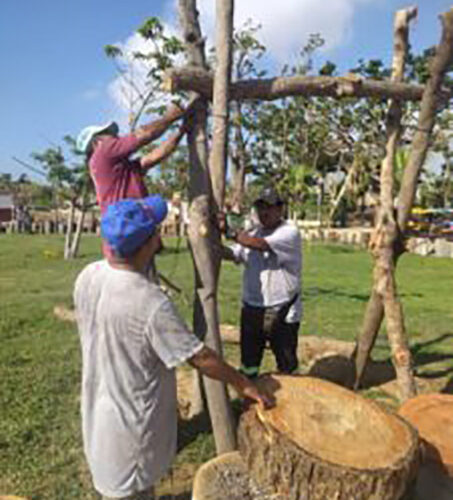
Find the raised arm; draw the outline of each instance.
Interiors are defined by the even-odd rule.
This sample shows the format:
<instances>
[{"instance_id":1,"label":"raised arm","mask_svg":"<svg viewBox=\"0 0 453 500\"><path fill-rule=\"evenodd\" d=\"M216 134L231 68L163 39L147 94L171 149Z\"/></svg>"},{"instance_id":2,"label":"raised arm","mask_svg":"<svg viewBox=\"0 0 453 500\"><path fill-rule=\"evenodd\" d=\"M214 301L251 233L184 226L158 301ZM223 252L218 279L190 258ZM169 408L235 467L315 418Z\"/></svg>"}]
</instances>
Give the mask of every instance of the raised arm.
<instances>
[{"instance_id":1,"label":"raised arm","mask_svg":"<svg viewBox=\"0 0 453 500\"><path fill-rule=\"evenodd\" d=\"M181 126L177 132L171 135L168 139L161 143L158 147L154 148L151 152L141 157L140 162L141 166L143 170L148 170L150 169L164 160L174 152L182 138L186 132L185 126Z\"/></svg>"},{"instance_id":2,"label":"raised arm","mask_svg":"<svg viewBox=\"0 0 453 500\"><path fill-rule=\"evenodd\" d=\"M141 127L134 132L135 137L137 138L139 142L138 146L140 147L147 144L152 141L157 139L176 121L184 116L186 112L184 108L174 105L170 105L163 116Z\"/></svg>"}]
</instances>

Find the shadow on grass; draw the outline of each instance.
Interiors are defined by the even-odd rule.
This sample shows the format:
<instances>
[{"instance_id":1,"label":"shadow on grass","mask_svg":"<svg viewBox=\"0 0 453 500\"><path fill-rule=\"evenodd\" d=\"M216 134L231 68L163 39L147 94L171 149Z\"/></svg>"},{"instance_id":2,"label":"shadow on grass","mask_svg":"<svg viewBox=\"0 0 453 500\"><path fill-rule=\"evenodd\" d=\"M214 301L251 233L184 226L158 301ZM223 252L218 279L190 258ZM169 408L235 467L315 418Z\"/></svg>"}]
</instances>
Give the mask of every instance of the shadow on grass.
<instances>
[{"instance_id":1,"label":"shadow on grass","mask_svg":"<svg viewBox=\"0 0 453 500\"><path fill-rule=\"evenodd\" d=\"M443 349L441 344L446 341L450 341L453 337L453 333L444 333L435 338L414 344L411 348L414 361L414 367L419 368L434 363L442 362L451 360L453 362L453 350L451 347L451 342L448 343L449 351ZM421 373L417 373L417 376L428 379L433 378L441 378L453 373L453 364L452 362L451 366L429 371L425 371ZM443 350L430 352L424 352L425 349L432 347L433 346L439 347Z\"/></svg>"},{"instance_id":2,"label":"shadow on grass","mask_svg":"<svg viewBox=\"0 0 453 500\"><path fill-rule=\"evenodd\" d=\"M205 411L189 419L178 419L178 436L177 451L178 453L197 439L200 434L209 434L212 430L209 416Z\"/></svg>"},{"instance_id":3,"label":"shadow on grass","mask_svg":"<svg viewBox=\"0 0 453 500\"><path fill-rule=\"evenodd\" d=\"M347 254L356 253L357 249L351 246L341 245L326 245L324 248L325 251L332 254Z\"/></svg>"},{"instance_id":4,"label":"shadow on grass","mask_svg":"<svg viewBox=\"0 0 453 500\"><path fill-rule=\"evenodd\" d=\"M338 354L335 354L318 359L310 368L309 375L321 378L341 385L350 388L352 388L355 377L355 368L354 361L343 355ZM453 360L453 351L451 348L449 352L423 352L427 347L438 346L443 342L452 338L453 334L449 333L445 333L436 338L415 344L411 349L415 368L419 369L424 366L434 363ZM396 375L391 359L389 358L382 361L369 360L364 373L361 385L361 389L367 389L387 383L395 379ZM432 379L446 377L453 372L453 362L451 366L445 367L435 370L421 372L417 371L416 375L421 378ZM453 378L452 376L444 392L448 392L453 393Z\"/></svg>"},{"instance_id":5,"label":"shadow on grass","mask_svg":"<svg viewBox=\"0 0 453 500\"><path fill-rule=\"evenodd\" d=\"M182 241L179 245L171 246L164 246L163 250L158 254L163 257L167 255L184 254L188 253L189 251L185 242L186 241ZM165 241L164 244L165 245Z\"/></svg>"},{"instance_id":6,"label":"shadow on grass","mask_svg":"<svg viewBox=\"0 0 453 500\"><path fill-rule=\"evenodd\" d=\"M170 494L156 497L156 500L191 500L191 494L190 492L186 492L184 493L178 494L176 495Z\"/></svg>"},{"instance_id":7,"label":"shadow on grass","mask_svg":"<svg viewBox=\"0 0 453 500\"><path fill-rule=\"evenodd\" d=\"M205 411L189 419L179 418L178 421L178 436L177 451L178 453L183 449L188 446L198 438L200 434L210 434L212 430L209 414ZM238 399L233 399L231 402L233 414L237 424L238 423L240 415L244 410L244 404Z\"/></svg>"},{"instance_id":8,"label":"shadow on grass","mask_svg":"<svg viewBox=\"0 0 453 500\"><path fill-rule=\"evenodd\" d=\"M453 376L451 377L450 377L445 386L442 390L441 392L445 394L449 394L453 395Z\"/></svg>"},{"instance_id":9,"label":"shadow on grass","mask_svg":"<svg viewBox=\"0 0 453 500\"><path fill-rule=\"evenodd\" d=\"M356 300L363 302L368 302L369 298L369 293L358 294L356 293L348 293L341 290L341 288L334 287L333 288L309 287L303 289L303 296L305 299L312 298L331 296L335 298L339 298L339 297L351 299ZM423 294L418 293L414 293L406 294L403 293L398 296L403 297L422 298Z\"/></svg>"},{"instance_id":10,"label":"shadow on grass","mask_svg":"<svg viewBox=\"0 0 453 500\"><path fill-rule=\"evenodd\" d=\"M329 288L311 287L307 287L303 289L303 297L306 299L310 298L314 298L326 296L340 297L344 297L365 302L369 300L369 294L353 294L344 292L339 289L341 288Z\"/></svg>"}]
</instances>

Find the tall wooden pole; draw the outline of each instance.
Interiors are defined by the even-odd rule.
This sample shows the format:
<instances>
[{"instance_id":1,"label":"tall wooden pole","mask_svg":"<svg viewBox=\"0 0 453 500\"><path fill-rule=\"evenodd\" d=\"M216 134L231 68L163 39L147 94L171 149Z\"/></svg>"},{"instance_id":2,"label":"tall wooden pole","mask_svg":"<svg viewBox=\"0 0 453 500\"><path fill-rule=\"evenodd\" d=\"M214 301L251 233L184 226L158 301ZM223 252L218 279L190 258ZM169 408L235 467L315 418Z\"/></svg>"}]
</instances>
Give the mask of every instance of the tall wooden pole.
<instances>
[{"instance_id":1,"label":"tall wooden pole","mask_svg":"<svg viewBox=\"0 0 453 500\"><path fill-rule=\"evenodd\" d=\"M375 259L374 278L374 291L380 296L383 303L388 335L392 353L392 359L395 369L402 399L404 400L415 395L416 391L411 359L404 322L402 307L397 291L397 286L395 276L395 246L400 234L394 214L394 165L396 152L399 142L401 130L402 105L400 101L394 99L390 101L387 117L387 134L386 155L381 166L381 203L377 225L373 236L371 248ZM405 65L409 47L408 41L409 21L417 16L417 8L408 8L397 12L395 16L394 41L394 52L392 68L392 82L403 82Z\"/></svg>"},{"instance_id":2,"label":"tall wooden pole","mask_svg":"<svg viewBox=\"0 0 453 500\"><path fill-rule=\"evenodd\" d=\"M210 156L210 168L214 198L218 208L223 208L225 192L225 184L227 164L228 138L229 98L229 88L231 80L231 67L233 47L233 28L234 0L217 0L216 5L216 66L213 89L213 137Z\"/></svg>"},{"instance_id":3,"label":"tall wooden pole","mask_svg":"<svg viewBox=\"0 0 453 500\"><path fill-rule=\"evenodd\" d=\"M219 261L212 249L211 238L218 237L213 220L216 211L212 191L211 181L208 168L208 150L206 126L207 104L201 102L197 107L194 125L188 136L190 163L190 184L189 188L190 210L190 221L188 233L195 270L194 332L210 347L222 355L217 304L217 288ZM217 381L204 379L208 406L218 455L236 449L236 436L233 417L227 391L225 385ZM180 16L189 64L206 69L206 65L203 40L198 20L198 13L195 0L179 0Z\"/></svg>"},{"instance_id":4,"label":"tall wooden pole","mask_svg":"<svg viewBox=\"0 0 453 500\"><path fill-rule=\"evenodd\" d=\"M399 257L405 251L402 239L413 204L420 172L426 158L437 112L442 103L443 96L442 87L445 75L453 62L453 9L451 9L441 16L442 24L442 37L430 66L430 77L425 87L422 99L417 128L412 143L408 163L405 169L396 207L397 219L398 237L394 242L393 255L395 268ZM356 368L356 375L355 388L359 387L362 375L384 316L384 304L381 294L374 288L367 306L361 334L358 340L355 354ZM399 364L406 367L410 365L410 360L404 350L393 353L394 358L399 358ZM398 315L394 317L394 321L398 322Z\"/></svg>"}]
</instances>

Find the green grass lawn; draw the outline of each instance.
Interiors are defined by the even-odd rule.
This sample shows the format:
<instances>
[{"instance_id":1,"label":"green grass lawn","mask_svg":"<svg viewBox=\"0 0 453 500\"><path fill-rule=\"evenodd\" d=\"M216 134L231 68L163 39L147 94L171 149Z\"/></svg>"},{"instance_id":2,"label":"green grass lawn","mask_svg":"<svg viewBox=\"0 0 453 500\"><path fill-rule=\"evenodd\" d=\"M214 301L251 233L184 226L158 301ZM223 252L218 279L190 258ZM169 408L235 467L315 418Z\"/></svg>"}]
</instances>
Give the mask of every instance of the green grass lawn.
<instances>
[{"instance_id":1,"label":"green grass lawn","mask_svg":"<svg viewBox=\"0 0 453 500\"><path fill-rule=\"evenodd\" d=\"M79 343L74 325L55 319L52 307L62 303L70 306L74 279L84 265L100 256L100 243L96 237L86 236L82 241L80 258L72 262L62 261L61 254L63 239L57 236L0 235L0 494L18 494L35 500L48 499L96 499L82 453L79 414L79 389L80 367ZM321 335L350 340L354 339L361 322L371 283L371 260L367 253L336 245L308 244L304 250L304 301L305 315L300 334ZM398 282L404 305L407 328L416 363L420 367L433 358L452 360L453 312L451 294L453 283L453 260L405 255L398 268ZM191 318L192 268L185 241L170 240L168 251L158 258L158 268L185 291L176 298L180 310L190 324ZM220 291L221 322L237 324L240 304L240 269L229 263L223 266ZM193 429L186 429L187 442L178 457L176 467L186 467L189 476L195 466L212 456L212 438L202 424L198 435ZM389 356L384 336L381 332L375 355L382 358ZM226 352L229 359L237 359L237 347L227 347ZM450 370L447 366L442 374L447 375Z\"/></svg>"}]
</instances>

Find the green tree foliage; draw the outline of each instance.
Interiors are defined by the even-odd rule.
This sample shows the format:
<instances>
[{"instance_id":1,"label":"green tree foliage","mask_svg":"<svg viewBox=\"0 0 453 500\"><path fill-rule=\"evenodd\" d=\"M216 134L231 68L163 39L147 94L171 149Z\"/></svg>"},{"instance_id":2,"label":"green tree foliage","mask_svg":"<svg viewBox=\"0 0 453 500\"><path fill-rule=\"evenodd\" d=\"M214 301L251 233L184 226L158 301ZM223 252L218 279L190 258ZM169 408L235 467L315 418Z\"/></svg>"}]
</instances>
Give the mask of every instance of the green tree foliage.
<instances>
[{"instance_id":1,"label":"green tree foliage","mask_svg":"<svg viewBox=\"0 0 453 500\"><path fill-rule=\"evenodd\" d=\"M116 69L123 82L122 88L128 101L130 115L129 119L130 129L134 130L143 114L162 112L166 96L161 87L165 70L173 66L177 57L183 52L183 45L179 38L169 34L158 17L150 17L145 20L136 32L146 41L149 48L145 51L126 52L120 47L113 45L105 45L104 50L105 54L114 61Z\"/></svg>"},{"instance_id":2,"label":"green tree foliage","mask_svg":"<svg viewBox=\"0 0 453 500\"><path fill-rule=\"evenodd\" d=\"M64 140L66 151L60 146L48 148L42 153L35 152L31 155L34 160L38 162L47 173L47 179L57 195L56 204L59 199L65 201L68 206L67 227L64 256L69 259L77 256L85 213L91 204L90 199L94 194L93 184L85 160L85 156L78 152L74 138L65 135ZM76 231L73 230L76 209L80 210Z\"/></svg>"}]
</instances>

